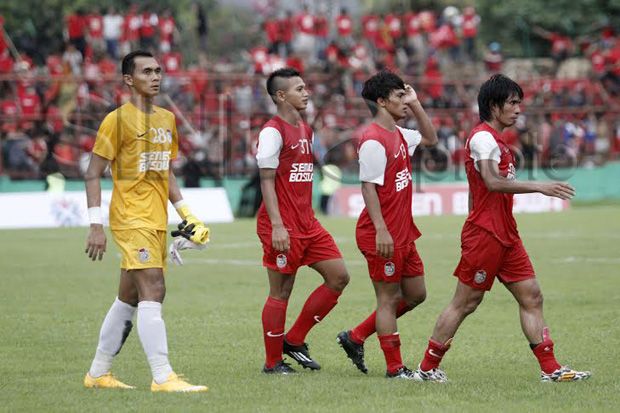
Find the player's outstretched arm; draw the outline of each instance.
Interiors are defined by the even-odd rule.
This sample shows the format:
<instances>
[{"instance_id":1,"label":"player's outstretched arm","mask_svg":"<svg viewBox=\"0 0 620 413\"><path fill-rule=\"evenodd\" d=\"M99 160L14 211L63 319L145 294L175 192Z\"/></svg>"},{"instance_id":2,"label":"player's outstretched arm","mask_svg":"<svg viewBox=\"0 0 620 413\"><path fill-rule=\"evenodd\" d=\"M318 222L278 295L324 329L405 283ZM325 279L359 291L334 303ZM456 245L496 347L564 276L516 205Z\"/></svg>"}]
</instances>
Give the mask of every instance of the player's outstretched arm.
<instances>
[{"instance_id":1,"label":"player's outstretched arm","mask_svg":"<svg viewBox=\"0 0 620 413\"><path fill-rule=\"evenodd\" d=\"M528 182L506 179L499 174L499 167L496 161L488 159L483 159L476 162L478 168L488 190L493 192L514 193L531 193L538 192L548 196L556 197L562 199L571 199L575 194L575 190L570 184L559 182Z\"/></svg>"},{"instance_id":2,"label":"player's outstretched arm","mask_svg":"<svg viewBox=\"0 0 620 413\"><path fill-rule=\"evenodd\" d=\"M376 234L376 251L378 255L384 258L391 258L394 251L394 243L385 223L381 210L380 202L376 190L376 183L362 182L362 194L368 213L375 228Z\"/></svg>"},{"instance_id":3,"label":"player's outstretched arm","mask_svg":"<svg viewBox=\"0 0 620 413\"><path fill-rule=\"evenodd\" d=\"M87 239L85 251L92 260L102 260L104 254L106 250L106 237L103 225L101 210L101 188L100 179L109 162L108 160L94 153L92 153L89 165L85 175L85 183L90 227Z\"/></svg>"},{"instance_id":4,"label":"player's outstretched arm","mask_svg":"<svg viewBox=\"0 0 620 413\"><path fill-rule=\"evenodd\" d=\"M275 189L275 185L276 169L268 168L260 168L259 171L261 188L263 199L272 227L272 245L275 250L284 252L288 252L290 245L290 240L288 232L284 226L279 209L277 195Z\"/></svg>"},{"instance_id":5,"label":"player's outstretched arm","mask_svg":"<svg viewBox=\"0 0 620 413\"><path fill-rule=\"evenodd\" d=\"M188 204L184 201L174 173L170 170L169 175L169 199L173 204L177 212L184 223L184 227L179 229L179 235L181 235L194 243L203 245L209 242L210 229L193 214Z\"/></svg>"},{"instance_id":6,"label":"player's outstretched arm","mask_svg":"<svg viewBox=\"0 0 620 413\"><path fill-rule=\"evenodd\" d=\"M405 84L405 102L416 118L418 122L418 129L422 137L420 143L425 146L435 146L438 142L438 137L430 119L418 99L417 94L410 84Z\"/></svg>"}]
</instances>

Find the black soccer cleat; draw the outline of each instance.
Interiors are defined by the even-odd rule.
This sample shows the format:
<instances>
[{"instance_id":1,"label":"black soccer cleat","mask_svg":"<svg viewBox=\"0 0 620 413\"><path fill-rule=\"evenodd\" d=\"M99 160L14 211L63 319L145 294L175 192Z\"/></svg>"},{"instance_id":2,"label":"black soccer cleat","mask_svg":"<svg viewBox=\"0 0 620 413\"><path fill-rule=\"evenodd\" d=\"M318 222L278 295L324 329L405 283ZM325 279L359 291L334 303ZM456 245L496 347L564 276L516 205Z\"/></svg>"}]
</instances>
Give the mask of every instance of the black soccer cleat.
<instances>
[{"instance_id":1,"label":"black soccer cleat","mask_svg":"<svg viewBox=\"0 0 620 413\"><path fill-rule=\"evenodd\" d=\"M403 365L402 367L397 370L396 372L392 373L386 372L386 378L393 379L415 380L416 380L415 373Z\"/></svg>"},{"instance_id":2,"label":"black soccer cleat","mask_svg":"<svg viewBox=\"0 0 620 413\"><path fill-rule=\"evenodd\" d=\"M274 374L285 375L292 374L296 373L296 370L295 370L287 363L283 361L279 361L278 363L271 368L263 367L263 368L262 372L266 374Z\"/></svg>"},{"instance_id":3,"label":"black soccer cleat","mask_svg":"<svg viewBox=\"0 0 620 413\"><path fill-rule=\"evenodd\" d=\"M350 335L351 331L341 331L337 336L337 341L346 353L348 357L359 370L365 374L367 374L368 370L364 362L364 349L363 344L358 344L351 340Z\"/></svg>"},{"instance_id":4,"label":"black soccer cleat","mask_svg":"<svg viewBox=\"0 0 620 413\"><path fill-rule=\"evenodd\" d=\"M297 346L291 345L284 339L283 346L283 353L289 356L301 365L304 369L308 368L312 370L320 370L320 365L310 357L308 349L308 345L305 343L301 345Z\"/></svg>"}]
</instances>

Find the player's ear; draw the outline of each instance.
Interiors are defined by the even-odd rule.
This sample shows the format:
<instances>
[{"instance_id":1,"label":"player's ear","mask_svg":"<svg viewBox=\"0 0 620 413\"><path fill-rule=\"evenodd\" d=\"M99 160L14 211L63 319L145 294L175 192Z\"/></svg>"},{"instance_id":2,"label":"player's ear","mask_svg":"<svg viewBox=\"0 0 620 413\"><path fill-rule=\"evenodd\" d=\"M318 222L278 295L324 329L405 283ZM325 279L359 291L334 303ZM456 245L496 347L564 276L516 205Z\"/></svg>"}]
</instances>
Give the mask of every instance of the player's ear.
<instances>
[{"instance_id":1,"label":"player's ear","mask_svg":"<svg viewBox=\"0 0 620 413\"><path fill-rule=\"evenodd\" d=\"M124 75L123 76L123 80L125 84L131 87L132 85L133 87L133 77L130 75L126 74Z\"/></svg>"},{"instance_id":2,"label":"player's ear","mask_svg":"<svg viewBox=\"0 0 620 413\"><path fill-rule=\"evenodd\" d=\"M381 97L380 96L377 100L376 105L381 107L385 107L387 103L387 99L385 99Z\"/></svg>"},{"instance_id":3,"label":"player's ear","mask_svg":"<svg viewBox=\"0 0 620 413\"><path fill-rule=\"evenodd\" d=\"M286 100L285 97L285 91L281 90L277 90L276 93L276 97L277 101L278 101L282 102Z\"/></svg>"}]
</instances>

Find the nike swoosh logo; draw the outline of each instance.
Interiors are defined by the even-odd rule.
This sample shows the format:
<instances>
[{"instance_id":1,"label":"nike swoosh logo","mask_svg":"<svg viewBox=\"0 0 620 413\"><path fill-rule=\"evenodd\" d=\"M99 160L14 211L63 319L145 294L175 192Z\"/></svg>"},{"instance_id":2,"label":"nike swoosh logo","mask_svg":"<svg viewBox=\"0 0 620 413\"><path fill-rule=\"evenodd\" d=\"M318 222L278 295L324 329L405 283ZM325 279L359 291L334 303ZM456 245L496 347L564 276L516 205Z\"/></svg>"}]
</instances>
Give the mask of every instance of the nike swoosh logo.
<instances>
[{"instance_id":1,"label":"nike swoosh logo","mask_svg":"<svg viewBox=\"0 0 620 413\"><path fill-rule=\"evenodd\" d=\"M431 356L438 358L440 358L442 357L437 354L431 349L429 349L428 352Z\"/></svg>"},{"instance_id":2,"label":"nike swoosh logo","mask_svg":"<svg viewBox=\"0 0 620 413\"><path fill-rule=\"evenodd\" d=\"M275 338L280 337L284 335L284 332L279 334L275 334L270 331L269 331L265 334L269 337Z\"/></svg>"},{"instance_id":3,"label":"nike swoosh logo","mask_svg":"<svg viewBox=\"0 0 620 413\"><path fill-rule=\"evenodd\" d=\"M321 321L321 318L319 316L315 315L314 318L314 320L318 323L322 322Z\"/></svg>"},{"instance_id":4,"label":"nike swoosh logo","mask_svg":"<svg viewBox=\"0 0 620 413\"><path fill-rule=\"evenodd\" d=\"M298 144L291 146L291 149L295 149L299 146L299 142Z\"/></svg>"}]
</instances>

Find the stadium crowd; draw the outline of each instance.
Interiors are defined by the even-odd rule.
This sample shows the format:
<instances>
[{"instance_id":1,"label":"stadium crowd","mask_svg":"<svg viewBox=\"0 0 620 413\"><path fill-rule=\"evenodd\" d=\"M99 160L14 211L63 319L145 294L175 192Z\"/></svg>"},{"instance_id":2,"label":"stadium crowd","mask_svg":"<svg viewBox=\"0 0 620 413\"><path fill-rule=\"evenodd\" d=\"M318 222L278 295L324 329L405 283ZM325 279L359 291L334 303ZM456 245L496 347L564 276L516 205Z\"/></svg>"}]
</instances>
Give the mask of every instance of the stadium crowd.
<instances>
[{"instance_id":1,"label":"stadium crowd","mask_svg":"<svg viewBox=\"0 0 620 413\"><path fill-rule=\"evenodd\" d=\"M509 69L498 42L492 42L483 50L479 50L478 28L484 23L471 6L461 10L451 6L440 11L395 9L388 13L353 16L345 9L330 14L305 7L276 15L271 9L264 10L256 46L240 53L241 59L211 59L208 53L208 23L205 10L197 3L193 4L196 21L192 28L199 52L190 58L182 56L178 43L180 30L170 10L154 11L134 5L121 13L112 8L105 10L78 10L66 16L64 51L46 56L45 65L36 66L24 50L15 49L5 31L0 30L0 138L2 145L1 171L15 178L38 178L59 170L67 177L81 177L98 127L105 114L127 98L128 93L117 80L119 56L140 47L156 54L166 73L160 105L173 109L179 120L182 156L176 163L192 186L200 176L249 175L255 170L254 157L256 139L261 126L274 110L264 91L264 76L279 67L291 66L303 73L313 94L307 118L316 131L316 154L346 169L355 167L355 140L358 129L369 121L363 100L359 96L364 79L377 71L388 67L401 73L414 87L437 128L440 144L430 152L430 168L445 168L463 163L465 133L478 119L475 98L479 84L492 73ZM592 165L620 155L620 122L617 115L620 90L620 37L608 27L587 38L574 39L537 27L535 33L550 42L550 70L537 74L533 66L515 75L525 87L525 110L516 126L507 132L506 140L520 152L525 166ZM587 69L568 75L572 55L586 63Z\"/></svg>"}]
</instances>

